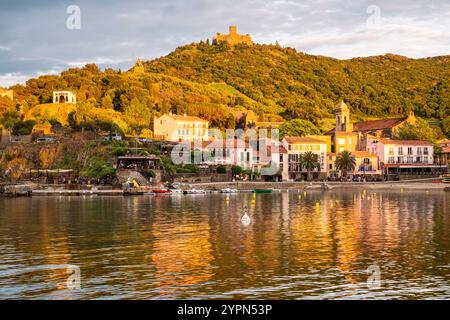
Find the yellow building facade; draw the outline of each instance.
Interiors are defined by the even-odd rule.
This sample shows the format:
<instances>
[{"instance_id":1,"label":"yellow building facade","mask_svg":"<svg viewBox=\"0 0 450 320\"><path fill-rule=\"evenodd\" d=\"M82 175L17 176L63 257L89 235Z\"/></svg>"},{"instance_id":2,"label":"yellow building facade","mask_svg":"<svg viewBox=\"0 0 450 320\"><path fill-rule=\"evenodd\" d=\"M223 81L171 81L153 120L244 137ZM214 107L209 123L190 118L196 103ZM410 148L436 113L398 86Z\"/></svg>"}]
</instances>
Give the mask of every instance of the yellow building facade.
<instances>
[{"instance_id":1,"label":"yellow building facade","mask_svg":"<svg viewBox=\"0 0 450 320\"><path fill-rule=\"evenodd\" d=\"M160 117L154 119L154 137L160 140L176 142L185 141L204 141L208 140L208 121L202 119L198 117L183 115L164 114Z\"/></svg>"}]
</instances>

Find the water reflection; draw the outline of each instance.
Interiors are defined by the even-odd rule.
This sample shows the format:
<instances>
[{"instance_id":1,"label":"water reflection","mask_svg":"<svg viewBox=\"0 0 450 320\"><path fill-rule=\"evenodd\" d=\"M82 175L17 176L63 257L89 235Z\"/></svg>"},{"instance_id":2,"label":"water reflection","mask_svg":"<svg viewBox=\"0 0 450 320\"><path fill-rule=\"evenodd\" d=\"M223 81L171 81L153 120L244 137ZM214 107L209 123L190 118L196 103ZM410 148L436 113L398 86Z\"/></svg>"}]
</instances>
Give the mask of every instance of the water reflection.
<instances>
[{"instance_id":1,"label":"water reflection","mask_svg":"<svg viewBox=\"0 0 450 320\"><path fill-rule=\"evenodd\" d=\"M284 192L271 194L203 195L181 196L107 197L0 199L0 298L92 299L97 298L145 299L150 298L272 298L280 299L299 298L449 298L450 239L449 194L442 192L385 192L369 190L319 192ZM81 290L69 290L65 287L66 269L53 266L78 265L81 269ZM381 289L368 290L366 269L373 264L381 266ZM240 222L246 205L252 222L246 227Z\"/></svg>"}]
</instances>

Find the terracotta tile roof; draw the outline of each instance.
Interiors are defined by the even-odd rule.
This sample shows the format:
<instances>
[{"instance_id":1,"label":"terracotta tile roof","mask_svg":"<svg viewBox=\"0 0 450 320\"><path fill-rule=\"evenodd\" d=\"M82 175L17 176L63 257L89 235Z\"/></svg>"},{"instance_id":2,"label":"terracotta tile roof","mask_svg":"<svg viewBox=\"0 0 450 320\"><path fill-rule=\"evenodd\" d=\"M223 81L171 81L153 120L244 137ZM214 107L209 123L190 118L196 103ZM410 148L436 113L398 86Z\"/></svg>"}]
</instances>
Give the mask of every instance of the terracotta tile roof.
<instances>
[{"instance_id":1,"label":"terracotta tile roof","mask_svg":"<svg viewBox=\"0 0 450 320\"><path fill-rule=\"evenodd\" d=\"M278 147L278 150L277 150L279 154L287 154L288 152L284 147L280 145L278 146L273 145L271 146L267 146L268 154L269 155L273 154L272 153L272 149Z\"/></svg>"},{"instance_id":2,"label":"terracotta tile roof","mask_svg":"<svg viewBox=\"0 0 450 320\"><path fill-rule=\"evenodd\" d=\"M363 158L361 157L372 158L377 158L377 156L376 154L372 154L367 151L355 151L350 153L356 157Z\"/></svg>"},{"instance_id":3,"label":"terracotta tile roof","mask_svg":"<svg viewBox=\"0 0 450 320\"><path fill-rule=\"evenodd\" d=\"M167 116L168 116L173 119L179 121L199 121L206 122L208 121L195 116L192 116L176 115L171 114L173 115L168 114Z\"/></svg>"},{"instance_id":4,"label":"terracotta tile roof","mask_svg":"<svg viewBox=\"0 0 450 320\"><path fill-rule=\"evenodd\" d=\"M414 145L423 146L433 146L433 144L427 141L415 140L398 140L384 139L380 139L378 140L384 144L391 145L407 145L416 146Z\"/></svg>"},{"instance_id":5,"label":"terracotta tile roof","mask_svg":"<svg viewBox=\"0 0 450 320\"><path fill-rule=\"evenodd\" d=\"M352 154L352 155L359 158L365 157L368 158L377 158L377 155L369 153L370 152L364 151L354 151L350 153ZM327 153L327 156L332 157L336 157L337 155L337 153Z\"/></svg>"},{"instance_id":6,"label":"terracotta tile roof","mask_svg":"<svg viewBox=\"0 0 450 320\"><path fill-rule=\"evenodd\" d=\"M368 131L375 130L390 129L402 123L408 119L408 117L401 117L403 118L384 119L376 120L372 120L355 123L354 126L353 130L356 131Z\"/></svg>"},{"instance_id":7,"label":"terracotta tile roof","mask_svg":"<svg viewBox=\"0 0 450 320\"><path fill-rule=\"evenodd\" d=\"M328 144L324 141L320 140L316 138L306 137L285 137L285 140L290 144L298 144L307 143L324 144Z\"/></svg>"},{"instance_id":8,"label":"terracotta tile roof","mask_svg":"<svg viewBox=\"0 0 450 320\"><path fill-rule=\"evenodd\" d=\"M251 148L250 144L241 140L235 139L231 142L231 143L225 139L223 140L205 141L191 142L191 147L194 148L192 149L201 147L202 149L213 148L244 148L248 149Z\"/></svg>"},{"instance_id":9,"label":"terracotta tile roof","mask_svg":"<svg viewBox=\"0 0 450 320\"><path fill-rule=\"evenodd\" d=\"M450 153L450 147L446 147L442 149L442 153Z\"/></svg>"}]
</instances>

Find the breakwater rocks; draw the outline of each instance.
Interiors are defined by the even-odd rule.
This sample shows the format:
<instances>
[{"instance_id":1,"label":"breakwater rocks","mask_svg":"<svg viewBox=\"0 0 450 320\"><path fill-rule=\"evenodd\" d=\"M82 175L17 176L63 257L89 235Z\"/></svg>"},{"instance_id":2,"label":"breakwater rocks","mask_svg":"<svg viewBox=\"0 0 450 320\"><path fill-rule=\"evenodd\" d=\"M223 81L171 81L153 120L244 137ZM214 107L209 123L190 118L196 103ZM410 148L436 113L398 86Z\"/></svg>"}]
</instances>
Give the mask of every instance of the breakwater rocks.
<instances>
[{"instance_id":1,"label":"breakwater rocks","mask_svg":"<svg viewBox=\"0 0 450 320\"><path fill-rule=\"evenodd\" d=\"M31 196L32 194L32 188L28 185L6 185L2 187L2 193L7 197L18 197Z\"/></svg>"}]
</instances>

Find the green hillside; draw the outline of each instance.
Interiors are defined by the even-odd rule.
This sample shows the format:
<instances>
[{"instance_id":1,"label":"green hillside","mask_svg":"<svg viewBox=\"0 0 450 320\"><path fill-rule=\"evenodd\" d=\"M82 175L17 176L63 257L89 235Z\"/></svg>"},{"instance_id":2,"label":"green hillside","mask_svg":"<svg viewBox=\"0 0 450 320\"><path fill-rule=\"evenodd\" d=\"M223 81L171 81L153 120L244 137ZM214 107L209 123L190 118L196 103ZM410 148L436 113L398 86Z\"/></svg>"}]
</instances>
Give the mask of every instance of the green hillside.
<instances>
[{"instance_id":1,"label":"green hillside","mask_svg":"<svg viewBox=\"0 0 450 320\"><path fill-rule=\"evenodd\" d=\"M77 95L78 100L87 105L82 110L112 109L117 112L133 114L145 124L150 122L153 116L169 111L201 116L211 121L213 126L228 127L234 121L229 109L253 109L262 121L276 121L281 117L288 120L298 118L309 120L322 127L323 119L333 118L333 109L340 99L344 99L353 111L354 119L385 117L404 115L411 109L419 116L432 119L435 124L442 125L442 120L448 116L450 107L450 56L421 59L413 59L392 55L342 60L299 53L292 49L269 45L239 46L231 47L225 44L215 45L200 43L180 47L167 56L137 65L127 72L109 69L102 72L96 65L88 65L80 69L69 69L60 75L43 76L28 81L25 86L17 85L13 87L24 112L37 105L50 102L53 90L73 90ZM0 114L7 108L0 103Z\"/></svg>"}]
</instances>

